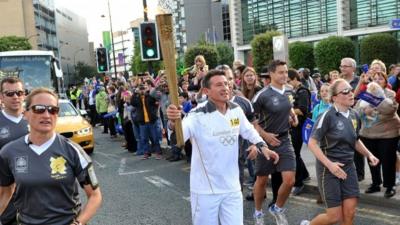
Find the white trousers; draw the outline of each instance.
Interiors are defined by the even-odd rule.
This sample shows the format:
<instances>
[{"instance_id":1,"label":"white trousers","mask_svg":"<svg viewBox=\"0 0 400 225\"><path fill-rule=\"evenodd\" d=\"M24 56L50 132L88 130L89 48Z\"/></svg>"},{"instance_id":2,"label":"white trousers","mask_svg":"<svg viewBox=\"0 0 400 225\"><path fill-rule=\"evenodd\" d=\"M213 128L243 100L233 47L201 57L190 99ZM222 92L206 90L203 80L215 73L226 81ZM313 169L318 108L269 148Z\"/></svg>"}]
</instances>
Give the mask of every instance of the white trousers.
<instances>
[{"instance_id":1,"label":"white trousers","mask_svg":"<svg viewBox=\"0 0 400 225\"><path fill-rule=\"evenodd\" d=\"M242 193L240 191L236 192L222 194L201 194L191 193L191 203L192 219L193 225L219 225L217 224L226 225L243 225L243 200Z\"/></svg>"}]
</instances>

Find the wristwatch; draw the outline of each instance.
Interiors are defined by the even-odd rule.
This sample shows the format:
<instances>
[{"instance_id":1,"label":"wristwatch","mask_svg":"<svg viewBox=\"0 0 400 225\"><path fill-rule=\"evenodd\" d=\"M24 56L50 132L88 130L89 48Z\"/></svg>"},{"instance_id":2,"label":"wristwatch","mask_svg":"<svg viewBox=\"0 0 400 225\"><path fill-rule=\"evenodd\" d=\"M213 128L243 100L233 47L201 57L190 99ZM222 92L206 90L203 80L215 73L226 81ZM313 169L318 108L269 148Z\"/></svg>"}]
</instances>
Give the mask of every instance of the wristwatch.
<instances>
[{"instance_id":1,"label":"wristwatch","mask_svg":"<svg viewBox=\"0 0 400 225\"><path fill-rule=\"evenodd\" d=\"M268 148L268 145L264 142L260 142L256 144L257 149L258 147L258 152L262 153L262 148L264 147Z\"/></svg>"},{"instance_id":2,"label":"wristwatch","mask_svg":"<svg viewBox=\"0 0 400 225\"><path fill-rule=\"evenodd\" d=\"M73 222L73 225L84 225L78 220L76 218Z\"/></svg>"}]
</instances>

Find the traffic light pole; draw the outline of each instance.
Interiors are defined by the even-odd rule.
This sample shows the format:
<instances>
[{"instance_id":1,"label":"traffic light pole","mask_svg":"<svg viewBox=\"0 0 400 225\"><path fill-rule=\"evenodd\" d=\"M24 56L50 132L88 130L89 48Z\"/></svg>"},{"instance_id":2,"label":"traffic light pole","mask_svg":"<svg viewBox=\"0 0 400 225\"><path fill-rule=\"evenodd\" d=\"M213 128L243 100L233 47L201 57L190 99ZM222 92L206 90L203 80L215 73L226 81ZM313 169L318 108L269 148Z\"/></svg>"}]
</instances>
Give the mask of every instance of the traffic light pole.
<instances>
[{"instance_id":1,"label":"traffic light pole","mask_svg":"<svg viewBox=\"0 0 400 225\"><path fill-rule=\"evenodd\" d=\"M116 60L115 55L114 40L113 36L112 21L111 16L110 5L109 0L107 1L108 3L108 9L109 15L110 29L111 33L112 49L113 57L114 69L114 73L116 79L117 77Z\"/></svg>"},{"instance_id":2,"label":"traffic light pole","mask_svg":"<svg viewBox=\"0 0 400 225\"><path fill-rule=\"evenodd\" d=\"M147 9L148 11L147 6L147 1L145 0L143 0L144 16L144 21L147 22L148 20ZM150 61L147 62L148 71L151 75L153 71L152 70L152 65Z\"/></svg>"}]
</instances>

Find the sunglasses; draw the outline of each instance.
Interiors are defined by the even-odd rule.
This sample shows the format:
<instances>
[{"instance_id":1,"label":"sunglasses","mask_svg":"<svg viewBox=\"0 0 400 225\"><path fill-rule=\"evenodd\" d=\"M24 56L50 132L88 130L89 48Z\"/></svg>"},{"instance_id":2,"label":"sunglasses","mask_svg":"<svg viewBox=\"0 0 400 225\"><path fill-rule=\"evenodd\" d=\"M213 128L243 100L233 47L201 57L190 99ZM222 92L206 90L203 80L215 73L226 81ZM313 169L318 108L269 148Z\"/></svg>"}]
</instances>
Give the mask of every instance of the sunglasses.
<instances>
[{"instance_id":1,"label":"sunglasses","mask_svg":"<svg viewBox=\"0 0 400 225\"><path fill-rule=\"evenodd\" d=\"M5 91L2 93L8 97L14 97L12 96L17 95L19 97L23 96L24 94L25 96L25 92L21 90L16 90L18 91Z\"/></svg>"},{"instance_id":2,"label":"sunglasses","mask_svg":"<svg viewBox=\"0 0 400 225\"><path fill-rule=\"evenodd\" d=\"M341 94L346 95L350 94L352 92L352 88L347 88L341 91L336 94L337 95Z\"/></svg>"},{"instance_id":3,"label":"sunglasses","mask_svg":"<svg viewBox=\"0 0 400 225\"><path fill-rule=\"evenodd\" d=\"M38 114L42 114L47 110L49 114L55 115L58 114L60 108L56 106L37 105L34 105L27 109L29 110L31 109L33 113Z\"/></svg>"}]
</instances>

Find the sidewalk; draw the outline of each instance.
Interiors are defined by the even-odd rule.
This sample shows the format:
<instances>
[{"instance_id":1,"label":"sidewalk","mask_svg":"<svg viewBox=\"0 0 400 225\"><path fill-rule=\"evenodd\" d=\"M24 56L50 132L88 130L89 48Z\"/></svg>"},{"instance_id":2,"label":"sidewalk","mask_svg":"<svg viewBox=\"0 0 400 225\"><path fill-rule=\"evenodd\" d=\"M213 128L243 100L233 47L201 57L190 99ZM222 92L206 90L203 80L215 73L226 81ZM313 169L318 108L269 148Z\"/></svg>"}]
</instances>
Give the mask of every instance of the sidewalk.
<instances>
[{"instance_id":1,"label":"sidewalk","mask_svg":"<svg viewBox=\"0 0 400 225\"><path fill-rule=\"evenodd\" d=\"M381 206L393 208L400 208L400 188L398 185L396 188L396 195L388 199L383 196L386 188L381 187L381 192L370 194L365 194L365 191L372 182L371 177L369 166L366 161L365 168L365 179L359 183L360 189L360 197L359 201L368 204L375 204ZM306 147L308 146L304 145L303 146L301 153L304 163L305 163L311 178L310 182L305 183L305 191L315 192L316 195L318 191L315 167L315 158L311 151Z\"/></svg>"}]
</instances>

